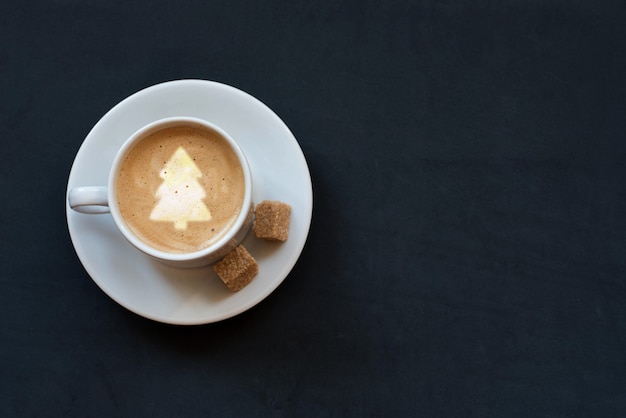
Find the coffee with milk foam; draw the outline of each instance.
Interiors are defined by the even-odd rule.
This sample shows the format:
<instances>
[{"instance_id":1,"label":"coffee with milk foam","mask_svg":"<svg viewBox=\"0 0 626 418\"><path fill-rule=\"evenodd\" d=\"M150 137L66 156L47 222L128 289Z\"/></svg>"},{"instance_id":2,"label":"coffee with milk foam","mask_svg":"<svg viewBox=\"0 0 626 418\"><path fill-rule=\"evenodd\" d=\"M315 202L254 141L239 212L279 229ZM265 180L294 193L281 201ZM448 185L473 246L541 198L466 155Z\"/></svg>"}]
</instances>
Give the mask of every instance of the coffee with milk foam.
<instances>
[{"instance_id":1,"label":"coffee with milk foam","mask_svg":"<svg viewBox=\"0 0 626 418\"><path fill-rule=\"evenodd\" d=\"M150 134L133 146L122 162L117 179L117 200L120 214L131 231L149 246L169 253L186 253L198 251L206 248L223 236L235 222L242 209L245 185L243 170L240 162L230 145L218 132L196 125L168 127Z\"/></svg>"}]
</instances>

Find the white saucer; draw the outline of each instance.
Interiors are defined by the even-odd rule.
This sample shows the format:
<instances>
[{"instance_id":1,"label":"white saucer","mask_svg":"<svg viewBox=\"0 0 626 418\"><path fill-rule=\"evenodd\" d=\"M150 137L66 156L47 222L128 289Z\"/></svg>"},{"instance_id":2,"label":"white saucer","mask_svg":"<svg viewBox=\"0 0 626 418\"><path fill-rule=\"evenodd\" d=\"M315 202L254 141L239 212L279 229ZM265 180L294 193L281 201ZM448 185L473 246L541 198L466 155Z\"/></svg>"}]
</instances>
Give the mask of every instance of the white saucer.
<instances>
[{"instance_id":1,"label":"white saucer","mask_svg":"<svg viewBox=\"0 0 626 418\"><path fill-rule=\"evenodd\" d=\"M309 230L312 213L312 185L307 163L295 137L277 115L257 99L235 88L215 82L199 80L179 80L156 85L135 93L111 109L90 131L77 154L70 173L67 191L76 186L106 185L109 169L117 149L136 130L152 121L171 116L193 116L213 122L223 128L237 140L247 156L253 176L253 200L258 203L263 200L279 200L291 204L292 210L289 238L285 243L270 243L258 240L250 233L243 243L259 264L259 273L250 284L239 292L231 293L209 267L194 269L177 269L152 260L131 246L117 229L109 215L89 215L77 213L70 209L66 199L66 210L69 232L79 259L96 284L111 298L129 310L147 318L164 323L189 325L215 322L237 315L256 305L278 287L294 266L304 246Z\"/></svg>"}]
</instances>

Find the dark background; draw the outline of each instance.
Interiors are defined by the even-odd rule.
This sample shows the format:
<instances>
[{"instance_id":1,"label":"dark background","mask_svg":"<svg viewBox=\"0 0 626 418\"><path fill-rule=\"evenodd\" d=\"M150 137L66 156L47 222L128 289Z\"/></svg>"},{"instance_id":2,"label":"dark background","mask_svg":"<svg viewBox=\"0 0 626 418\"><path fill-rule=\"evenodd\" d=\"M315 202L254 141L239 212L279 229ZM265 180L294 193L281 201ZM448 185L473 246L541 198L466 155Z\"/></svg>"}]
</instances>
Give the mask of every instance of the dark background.
<instances>
[{"instance_id":1,"label":"dark background","mask_svg":"<svg viewBox=\"0 0 626 418\"><path fill-rule=\"evenodd\" d=\"M2 143L0 170L0 283L0 415L7 417L54 416L229 416L626 417L626 9L617 2L567 1L202 1L4 1L0 6L0 123ZM116 103L146 86L181 78L201 78L230 84L255 96L272 108L294 132L308 161L314 188L314 213L308 242L292 273L272 295L247 313L217 324L191 327L166 326L134 315L113 302L91 281L73 250L65 218L65 188L74 156L91 127Z\"/></svg>"}]
</instances>

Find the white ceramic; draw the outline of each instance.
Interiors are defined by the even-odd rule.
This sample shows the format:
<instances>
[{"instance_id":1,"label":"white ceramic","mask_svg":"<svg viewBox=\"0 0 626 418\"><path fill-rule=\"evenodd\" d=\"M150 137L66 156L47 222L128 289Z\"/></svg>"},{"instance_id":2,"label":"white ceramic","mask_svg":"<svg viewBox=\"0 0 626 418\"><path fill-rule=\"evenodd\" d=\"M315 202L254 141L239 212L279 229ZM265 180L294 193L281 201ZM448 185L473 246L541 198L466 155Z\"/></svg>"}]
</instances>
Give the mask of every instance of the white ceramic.
<instances>
[{"instance_id":1,"label":"white ceramic","mask_svg":"<svg viewBox=\"0 0 626 418\"><path fill-rule=\"evenodd\" d=\"M251 209L252 181L248 162L243 152L235 140L226 132L218 126L202 119L187 117L170 117L154 121L136 131L122 144L113 161L108 180L107 186L90 186L84 185L72 188L68 195L68 201L71 208L85 214L102 214L108 208L117 227L127 240L139 250L155 259L176 267L191 268L210 264L218 260L239 245L249 230L251 223ZM134 234L126 225L117 205L116 193L116 187L119 170L129 150L133 148L135 144L154 132L172 126L191 126L204 127L219 134L229 143L240 163L243 171L245 187L245 192L240 214L230 229L218 240L207 248L195 252L178 254L161 251L148 245Z\"/></svg>"},{"instance_id":2,"label":"white ceramic","mask_svg":"<svg viewBox=\"0 0 626 418\"><path fill-rule=\"evenodd\" d=\"M310 174L303 154L294 136L280 118L259 100L235 88L215 82L199 80L179 80L153 86L132 95L111 109L89 132L77 154L69 176L66 198L66 211L69 232L77 254L87 272L98 286L115 301L136 314L160 322L185 325L210 323L232 317L253 307L274 291L287 276L295 264L305 244L311 221L313 200ZM262 242L249 233L242 243L259 263L259 273L249 285L235 294L229 291L209 266L191 269L176 268L156 261L134 248L122 235L109 215L86 215L73 211L67 202L71 188L87 184L106 184L114 157L126 138L143 126L159 119L182 115L207 120L221 127L235 138L247 157L253 177L252 201L279 200L292 205L289 239L283 243Z\"/></svg>"}]
</instances>

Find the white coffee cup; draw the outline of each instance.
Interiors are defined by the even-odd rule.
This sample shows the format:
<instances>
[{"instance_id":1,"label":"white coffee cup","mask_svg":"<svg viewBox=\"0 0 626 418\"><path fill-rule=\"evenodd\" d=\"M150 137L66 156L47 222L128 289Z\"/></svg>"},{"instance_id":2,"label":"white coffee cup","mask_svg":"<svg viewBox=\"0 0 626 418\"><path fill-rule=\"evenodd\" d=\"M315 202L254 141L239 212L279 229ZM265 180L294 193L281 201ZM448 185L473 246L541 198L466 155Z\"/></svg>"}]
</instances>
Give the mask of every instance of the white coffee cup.
<instances>
[{"instance_id":1,"label":"white coffee cup","mask_svg":"<svg viewBox=\"0 0 626 418\"><path fill-rule=\"evenodd\" d=\"M73 210L86 214L97 214L110 213L117 227L126 239L139 250L155 259L170 265L187 268L208 265L220 259L239 245L250 229L252 218L252 181L250 169L244 153L234 139L227 133L219 127L207 121L190 117L172 117L153 122L140 129L128 138L121 147L114 158L109 174L107 186L89 186L75 187L70 190L68 196L69 205ZM226 141L234 153L242 169L244 186L242 203L237 215L233 222L210 244L205 248L188 252L172 252L159 249L143 240L131 230L121 213L117 198L117 187L121 167L126 157L133 148L148 136L158 131L177 126L196 127L210 130L218 134L222 139Z\"/></svg>"}]
</instances>

